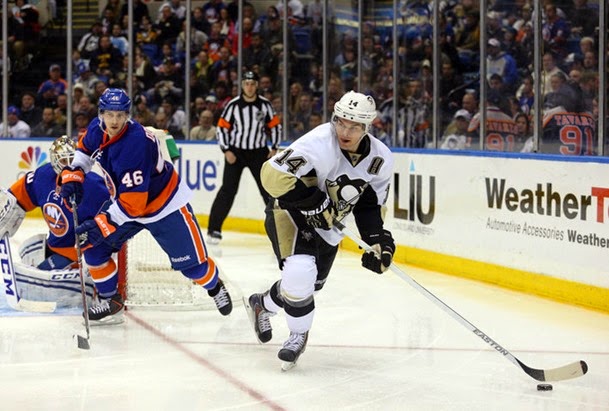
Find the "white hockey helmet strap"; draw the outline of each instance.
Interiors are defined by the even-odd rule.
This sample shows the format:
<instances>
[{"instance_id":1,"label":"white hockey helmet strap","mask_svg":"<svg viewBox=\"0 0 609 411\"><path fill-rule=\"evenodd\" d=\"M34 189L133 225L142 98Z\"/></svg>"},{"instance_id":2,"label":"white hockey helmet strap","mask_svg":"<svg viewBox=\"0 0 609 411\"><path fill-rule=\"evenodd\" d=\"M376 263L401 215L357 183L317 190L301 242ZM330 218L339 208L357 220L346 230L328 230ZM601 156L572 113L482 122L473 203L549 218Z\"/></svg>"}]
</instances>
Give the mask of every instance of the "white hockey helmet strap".
<instances>
[{"instance_id":1,"label":"white hockey helmet strap","mask_svg":"<svg viewBox=\"0 0 609 411\"><path fill-rule=\"evenodd\" d=\"M55 172L59 174L65 166L69 166L72 162L76 151L76 145L75 141L65 135L56 139L52 144L50 148L50 157L52 166Z\"/></svg>"},{"instance_id":2,"label":"white hockey helmet strap","mask_svg":"<svg viewBox=\"0 0 609 411\"><path fill-rule=\"evenodd\" d=\"M335 103L333 117L336 118L341 118L363 124L367 133L371 124L377 116L376 105L374 99L370 96L365 95L354 91L349 91L341 97L339 101Z\"/></svg>"}]
</instances>

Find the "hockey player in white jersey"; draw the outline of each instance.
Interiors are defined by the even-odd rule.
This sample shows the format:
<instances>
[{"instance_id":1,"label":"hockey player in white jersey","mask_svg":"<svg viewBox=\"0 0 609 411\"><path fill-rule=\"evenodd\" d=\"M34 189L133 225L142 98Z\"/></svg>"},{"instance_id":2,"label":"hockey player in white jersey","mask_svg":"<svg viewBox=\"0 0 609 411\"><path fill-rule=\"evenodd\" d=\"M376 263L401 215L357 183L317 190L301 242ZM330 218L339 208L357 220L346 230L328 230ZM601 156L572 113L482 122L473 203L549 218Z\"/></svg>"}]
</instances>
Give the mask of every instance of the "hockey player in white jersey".
<instances>
[{"instance_id":1,"label":"hockey player in white jersey","mask_svg":"<svg viewBox=\"0 0 609 411\"><path fill-rule=\"evenodd\" d=\"M392 153L385 145L368 133L369 127L377 115L375 102L372 97L350 90L335 105L331 121L315 128L267 161L262 168L261 176L264 187L272 197L266 209L265 226L281 270L281 279L273 284L266 292L251 295L246 303L258 340L264 344L272 339L271 317L283 308L290 334L277 355L283 362L283 370L291 368L305 349L315 310L314 293L322 289L335 258L343 234L333 224L334 219L340 221L352 212L361 237L377 251L362 255L362 266L378 273L385 272L391 263L395 247L391 233L383 227L383 217L393 169Z\"/></svg>"}]
</instances>

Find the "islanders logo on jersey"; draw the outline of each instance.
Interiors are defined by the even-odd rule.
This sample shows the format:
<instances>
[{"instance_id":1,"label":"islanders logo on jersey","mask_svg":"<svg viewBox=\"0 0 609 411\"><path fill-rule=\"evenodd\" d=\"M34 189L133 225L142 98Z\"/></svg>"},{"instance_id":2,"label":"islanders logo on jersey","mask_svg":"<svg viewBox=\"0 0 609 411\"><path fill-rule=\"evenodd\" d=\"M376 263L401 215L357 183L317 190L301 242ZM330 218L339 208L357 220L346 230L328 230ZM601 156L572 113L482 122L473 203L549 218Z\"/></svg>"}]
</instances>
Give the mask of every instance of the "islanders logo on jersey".
<instances>
[{"instance_id":1,"label":"islanders logo on jersey","mask_svg":"<svg viewBox=\"0 0 609 411\"><path fill-rule=\"evenodd\" d=\"M43 216L50 230L55 236L60 237L64 236L68 231L69 227L69 223L67 218L60 206L54 203L47 203L43 205L42 210Z\"/></svg>"},{"instance_id":2,"label":"islanders logo on jersey","mask_svg":"<svg viewBox=\"0 0 609 411\"><path fill-rule=\"evenodd\" d=\"M21 158L18 164L18 168L29 171L33 170L46 163L48 158L46 151L44 151L38 146L34 147L28 146L26 150L21 153Z\"/></svg>"}]
</instances>

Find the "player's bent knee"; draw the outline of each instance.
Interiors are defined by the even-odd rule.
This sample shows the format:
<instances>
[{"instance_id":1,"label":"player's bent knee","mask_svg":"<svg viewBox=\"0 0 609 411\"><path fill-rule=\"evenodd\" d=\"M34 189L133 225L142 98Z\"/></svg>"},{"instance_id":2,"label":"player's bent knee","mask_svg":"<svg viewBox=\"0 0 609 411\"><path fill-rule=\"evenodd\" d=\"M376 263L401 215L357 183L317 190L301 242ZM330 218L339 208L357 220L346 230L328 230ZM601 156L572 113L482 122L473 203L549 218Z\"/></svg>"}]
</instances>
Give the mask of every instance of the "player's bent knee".
<instances>
[{"instance_id":1,"label":"player's bent knee","mask_svg":"<svg viewBox=\"0 0 609 411\"><path fill-rule=\"evenodd\" d=\"M296 317L300 317L306 315L314 309L314 301L313 294L315 290L315 281L317 274L317 270L314 257L309 255L293 255L286 259L282 272L282 280L280 286L280 293L281 297L284 302L284 308L288 314Z\"/></svg>"}]
</instances>

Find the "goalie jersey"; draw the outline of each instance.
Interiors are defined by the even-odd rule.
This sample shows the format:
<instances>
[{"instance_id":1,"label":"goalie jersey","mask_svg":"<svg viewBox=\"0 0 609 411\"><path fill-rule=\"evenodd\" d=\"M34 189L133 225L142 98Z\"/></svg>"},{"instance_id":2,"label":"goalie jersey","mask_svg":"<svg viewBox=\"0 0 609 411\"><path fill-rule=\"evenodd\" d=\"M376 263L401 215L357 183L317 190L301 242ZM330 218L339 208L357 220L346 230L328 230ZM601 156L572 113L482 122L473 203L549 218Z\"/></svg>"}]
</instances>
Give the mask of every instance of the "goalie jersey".
<instances>
[{"instance_id":1,"label":"goalie jersey","mask_svg":"<svg viewBox=\"0 0 609 411\"><path fill-rule=\"evenodd\" d=\"M359 231L375 231L383 228L383 216L393 170L393 156L388 147L371 135L367 134L363 137L357 153L349 153L340 149L332 123L326 123L317 127L294 142L287 149L278 153L264 164L261 175L264 186L271 196L277 199L276 206L284 209L297 208L297 204L310 195L312 186L316 186L328 195L337 208L337 219L340 221L353 212ZM328 244L337 245L344 236L337 228L333 227L329 230L315 229Z\"/></svg>"},{"instance_id":2,"label":"goalie jersey","mask_svg":"<svg viewBox=\"0 0 609 411\"><path fill-rule=\"evenodd\" d=\"M161 153L160 143L153 133L131 119L119 134L111 139L104 130L98 117L91 121L87 130L79 140L78 147L72 166L82 167L85 172L89 172L96 160L107 175L107 179L113 185L112 189L116 194L115 200L106 211L119 226L128 221L137 221L143 223L158 221L188 203L192 195L191 191L178 175L171 162L165 160Z\"/></svg>"},{"instance_id":3,"label":"goalie jersey","mask_svg":"<svg viewBox=\"0 0 609 411\"><path fill-rule=\"evenodd\" d=\"M26 212L40 207L45 221L49 228L49 233L47 239L47 245L50 250L74 261L77 261L76 252L74 247L75 237L72 210L62 199L56 191L56 180L57 176L50 162L33 171L26 173L8 189L16 198L19 204ZM103 178L96 174L90 174L84 182L84 199L78 209L78 218L80 222L93 218L110 197L108 189Z\"/></svg>"}]
</instances>

